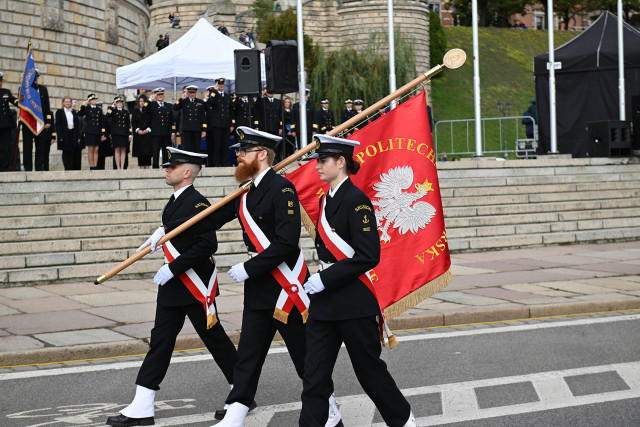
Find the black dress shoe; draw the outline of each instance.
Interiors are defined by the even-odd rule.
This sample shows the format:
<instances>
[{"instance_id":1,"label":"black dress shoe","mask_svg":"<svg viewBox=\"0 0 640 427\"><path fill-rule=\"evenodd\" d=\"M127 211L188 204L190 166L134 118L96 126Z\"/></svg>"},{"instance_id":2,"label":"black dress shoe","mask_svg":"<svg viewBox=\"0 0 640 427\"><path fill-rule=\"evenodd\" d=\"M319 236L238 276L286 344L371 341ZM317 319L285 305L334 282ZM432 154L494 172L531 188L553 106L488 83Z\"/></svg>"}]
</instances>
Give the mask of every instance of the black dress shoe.
<instances>
[{"instance_id":1,"label":"black dress shoe","mask_svg":"<svg viewBox=\"0 0 640 427\"><path fill-rule=\"evenodd\" d=\"M214 417L216 420L220 420L224 419L225 416L227 411L226 409L219 409L215 411ZM251 411L257 407L257 404L254 399L249 406L249 411Z\"/></svg>"},{"instance_id":2,"label":"black dress shoe","mask_svg":"<svg viewBox=\"0 0 640 427\"><path fill-rule=\"evenodd\" d=\"M120 415L108 417L106 424L112 426L117 427L140 426L146 426L155 424L154 417L138 418L131 418L121 414Z\"/></svg>"}]
</instances>

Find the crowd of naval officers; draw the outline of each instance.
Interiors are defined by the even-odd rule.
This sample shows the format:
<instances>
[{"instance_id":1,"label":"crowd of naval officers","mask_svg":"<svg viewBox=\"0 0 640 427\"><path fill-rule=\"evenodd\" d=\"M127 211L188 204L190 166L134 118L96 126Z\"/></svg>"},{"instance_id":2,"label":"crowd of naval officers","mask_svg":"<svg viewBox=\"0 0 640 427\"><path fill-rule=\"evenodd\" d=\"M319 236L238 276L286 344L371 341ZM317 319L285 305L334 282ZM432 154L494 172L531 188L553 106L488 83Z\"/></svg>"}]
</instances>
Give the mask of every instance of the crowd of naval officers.
<instances>
[{"instance_id":1,"label":"crowd of naval officers","mask_svg":"<svg viewBox=\"0 0 640 427\"><path fill-rule=\"evenodd\" d=\"M86 147L89 169L104 169L106 157L114 156L113 169L124 169L128 167L128 155L124 157L124 164L117 162L113 150L125 148L127 155L133 146L133 157L138 157L138 166L159 168L165 148L172 146L207 154L206 167L236 165L235 155L229 147L236 142L235 128L242 126L284 137L276 151L278 159L288 156L301 147L301 120L300 103L296 102L291 108L283 108L283 98L267 92L266 87L259 96L236 95L229 90L229 83L220 78L203 91L195 85L182 87L182 95L174 102L165 102L165 88L159 87L151 91L138 90L134 101L126 102L119 96L103 103L93 92L81 101L73 101L67 113L80 121L79 142L74 148L74 162L64 162L65 169L81 169L82 158L81 153ZM44 129L38 136L22 125L23 154L21 163L25 171L49 171L50 146L56 142L55 106L51 106L47 87L37 82L41 72L37 71L35 86L40 95L45 119ZM314 134L325 134L357 114L358 108L362 109L363 101L347 99L338 119L330 108L328 98L321 98L318 109L310 97L310 89L306 89L306 142L310 143ZM4 74L0 72L0 171L14 170L13 160L17 135L18 101L10 90L2 87ZM119 113L124 105L129 115L127 128L113 133L115 111ZM125 132L130 142L114 144L114 139ZM59 137L57 148L64 152L68 145L60 144ZM291 100L285 97L285 105L290 106ZM20 170L20 160L18 156L16 170ZM65 112L65 106L61 105L60 111ZM35 162L32 156L35 146Z\"/></svg>"}]
</instances>

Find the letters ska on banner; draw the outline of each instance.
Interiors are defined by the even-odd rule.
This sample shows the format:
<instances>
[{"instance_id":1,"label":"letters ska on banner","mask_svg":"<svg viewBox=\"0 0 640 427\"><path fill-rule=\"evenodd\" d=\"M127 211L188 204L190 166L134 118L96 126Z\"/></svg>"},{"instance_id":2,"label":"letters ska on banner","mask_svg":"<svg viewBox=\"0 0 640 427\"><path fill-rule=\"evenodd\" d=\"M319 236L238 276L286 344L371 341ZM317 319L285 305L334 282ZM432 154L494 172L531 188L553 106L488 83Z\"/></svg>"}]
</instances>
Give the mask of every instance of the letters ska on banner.
<instances>
[{"instance_id":1,"label":"letters ska on banner","mask_svg":"<svg viewBox=\"0 0 640 427\"><path fill-rule=\"evenodd\" d=\"M351 178L355 185L365 192L372 201L381 242L381 261L370 273L379 301L387 317L392 318L446 287L451 279L451 265L436 166L436 154L433 147L426 106L425 91L421 92L348 138L360 142L354 153L354 157L361 165L360 171ZM329 184L319 180L315 167L317 160L313 160L287 175L297 188L301 204L315 225L319 212L318 199L328 191Z\"/></svg>"}]
</instances>

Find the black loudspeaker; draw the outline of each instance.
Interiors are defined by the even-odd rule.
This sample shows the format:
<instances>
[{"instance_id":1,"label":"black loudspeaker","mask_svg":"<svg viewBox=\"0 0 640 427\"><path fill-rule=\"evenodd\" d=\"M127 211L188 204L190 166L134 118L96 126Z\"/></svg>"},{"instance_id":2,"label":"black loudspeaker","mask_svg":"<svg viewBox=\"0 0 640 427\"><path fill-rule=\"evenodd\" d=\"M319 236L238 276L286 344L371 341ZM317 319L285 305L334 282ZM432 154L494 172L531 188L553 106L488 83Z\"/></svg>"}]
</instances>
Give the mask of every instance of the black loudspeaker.
<instances>
[{"instance_id":1,"label":"black loudspeaker","mask_svg":"<svg viewBox=\"0 0 640 427\"><path fill-rule=\"evenodd\" d=\"M270 40L265 50L265 66L267 85L267 91L273 94L278 93L282 94L287 93L298 91L298 80L297 76L298 66L297 45L296 41L291 40L287 41L282 41Z\"/></svg>"},{"instance_id":2,"label":"black loudspeaker","mask_svg":"<svg viewBox=\"0 0 640 427\"><path fill-rule=\"evenodd\" d=\"M640 155L640 95L632 96L632 115L631 119L633 127L632 149L636 155Z\"/></svg>"},{"instance_id":3,"label":"black loudspeaker","mask_svg":"<svg viewBox=\"0 0 640 427\"><path fill-rule=\"evenodd\" d=\"M259 95L261 92L261 78L260 51L256 49L240 49L234 50L235 66L235 92L239 95Z\"/></svg>"},{"instance_id":4,"label":"black loudspeaker","mask_svg":"<svg viewBox=\"0 0 640 427\"><path fill-rule=\"evenodd\" d=\"M628 121L619 121L610 120L606 121L587 122L587 129L589 137L588 157L604 157L625 156L630 155L631 147L630 127Z\"/></svg>"}]
</instances>

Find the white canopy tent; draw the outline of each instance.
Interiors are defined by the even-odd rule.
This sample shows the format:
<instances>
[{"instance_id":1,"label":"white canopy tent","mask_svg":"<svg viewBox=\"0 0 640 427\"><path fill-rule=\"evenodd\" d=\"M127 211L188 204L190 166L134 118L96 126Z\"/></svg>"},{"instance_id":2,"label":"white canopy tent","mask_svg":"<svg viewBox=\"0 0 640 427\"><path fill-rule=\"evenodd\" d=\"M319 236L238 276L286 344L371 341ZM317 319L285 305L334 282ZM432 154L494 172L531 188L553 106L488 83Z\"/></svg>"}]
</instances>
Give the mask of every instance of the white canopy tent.
<instances>
[{"instance_id":1,"label":"white canopy tent","mask_svg":"<svg viewBox=\"0 0 640 427\"><path fill-rule=\"evenodd\" d=\"M230 82L235 81L234 56L234 50L250 48L227 36L223 35L205 19L201 18L188 32L167 47L152 55L138 62L118 68L116 72L116 81L117 89L144 89L151 90L158 87L163 87L167 90L179 89L186 85L196 85L201 91L214 84L215 79L224 78ZM264 58L261 54L262 81L265 81Z\"/></svg>"}]
</instances>

